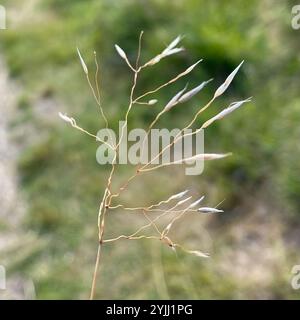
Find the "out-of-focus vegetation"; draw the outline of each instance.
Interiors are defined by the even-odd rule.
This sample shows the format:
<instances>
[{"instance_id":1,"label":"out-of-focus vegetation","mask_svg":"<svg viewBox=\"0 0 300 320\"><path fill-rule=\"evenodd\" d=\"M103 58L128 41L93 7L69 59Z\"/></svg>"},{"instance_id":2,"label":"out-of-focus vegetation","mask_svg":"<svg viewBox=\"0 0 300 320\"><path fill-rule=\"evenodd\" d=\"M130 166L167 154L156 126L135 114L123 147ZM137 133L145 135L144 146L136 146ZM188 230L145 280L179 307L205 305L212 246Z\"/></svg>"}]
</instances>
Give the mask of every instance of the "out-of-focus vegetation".
<instances>
[{"instance_id":1,"label":"out-of-focus vegetation","mask_svg":"<svg viewBox=\"0 0 300 320\"><path fill-rule=\"evenodd\" d=\"M108 170L95 162L96 143L63 124L57 117L57 111L66 111L91 131L97 132L103 125L83 75L76 53L76 45L80 48L91 70L93 70L93 50L97 51L101 64L101 78L104 106L113 128L118 126L118 119L124 115L131 83L130 72L114 51L114 43L121 44L131 59L135 57L139 32L145 30L142 55L144 60L153 56L178 34L185 34L183 42L186 52L164 60L143 75L138 90L150 89L172 77L200 58L205 59L190 77L190 86L213 77L214 81L199 95L189 103L175 109L163 118L159 125L169 127L181 126L186 123L197 108L210 98L216 87L241 60L245 59L245 64L228 92L199 120L198 124L237 99L253 96L253 102L207 130L205 140L208 151L232 151L235 155L220 162L209 164L201 176L187 178L179 167L140 179L123 198L124 202L136 205L158 200L191 184L194 192L206 194L208 203L213 205L226 198L222 205L227 212L213 219L199 218L176 231L197 248L210 250L213 256L209 261L183 255L177 257L166 249L149 242L121 242L105 248L103 265L98 288L98 298L290 298L298 297L289 286L290 269L298 260L291 242L299 245L299 239L293 236L299 217L299 128L299 33L290 27L292 2L272 0L268 1L244 1L160 0L142 1L57 0L29 1L12 0L4 2L12 16L9 28L1 36L1 48L12 76L23 88L19 101L19 112L11 128L25 126L34 128L29 137L17 136L19 142L28 141L19 162L23 190L29 206L23 229L36 233L38 243L24 255L22 243L7 255L11 272L22 274L34 281L38 298L86 298L89 291L97 242L97 208ZM132 230L139 222L120 212L109 217L110 232ZM138 106L130 118L130 126L143 127L154 117L151 109ZM186 84L183 79L178 85L168 87L157 97L160 102L153 108L157 111L169 97ZM129 173L123 166L120 170L120 183ZM23 259L9 258L19 254ZM50 101L50 109L44 107Z\"/></svg>"}]
</instances>

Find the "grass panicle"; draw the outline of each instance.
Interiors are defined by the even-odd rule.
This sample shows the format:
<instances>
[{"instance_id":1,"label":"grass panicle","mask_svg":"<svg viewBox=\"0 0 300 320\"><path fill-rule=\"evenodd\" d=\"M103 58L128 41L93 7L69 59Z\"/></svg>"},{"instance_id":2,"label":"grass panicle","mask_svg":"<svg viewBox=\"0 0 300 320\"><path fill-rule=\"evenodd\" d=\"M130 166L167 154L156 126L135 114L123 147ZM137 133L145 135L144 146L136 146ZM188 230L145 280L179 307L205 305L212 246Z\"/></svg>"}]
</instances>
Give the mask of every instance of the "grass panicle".
<instances>
[{"instance_id":1,"label":"grass panicle","mask_svg":"<svg viewBox=\"0 0 300 320\"><path fill-rule=\"evenodd\" d=\"M208 207L198 207L204 201L204 195L194 199L189 193L188 189L170 196L166 199L154 204L142 207L127 207L121 203L119 199L122 193L129 187L133 180L147 172L156 170L162 167L199 160L212 160L219 159L229 156L229 153L220 154L216 153L204 154L198 154L189 158L160 165L152 166L153 161L159 157L185 135L181 135L186 129L191 128L200 115L220 96L227 90L243 63L243 60L216 90L212 98L204 106L200 106L189 122L172 141L148 162L142 166L135 167L134 172L119 188L114 185L114 179L117 172L116 161L113 161L108 175L98 212L98 246L90 296L90 300L94 298L96 293L96 287L100 265L103 245L107 245L122 240L136 240L145 239L158 241L175 251L178 249L201 258L208 258L210 254L195 250L186 249L182 244L176 243L169 235L170 231L175 223L184 218L187 214L202 213L220 213L224 210ZM116 51L128 66L132 74L132 84L127 109L124 116L124 123L119 140L114 146L109 145L114 151L115 160L118 154L120 145L130 114L136 105L146 105L151 106L158 103L158 99L152 96L167 86L171 85L190 73L203 59L199 60L167 82L136 96L136 89L141 72L145 69L159 63L162 59L184 51L183 47L177 47L183 36L178 36L160 53L144 64L140 64L143 32L141 32L139 39L136 62L130 62L126 53L119 45L115 45ZM133 214L143 214L146 220L145 224L134 232L128 235L122 234L113 238L106 237L106 216L116 209L127 211ZM149 125L146 137L148 137L151 129L158 121L161 115L166 112L171 112L173 107L178 104L184 103L192 98L202 90L212 79L202 82L194 88L186 92L187 85L180 91L154 116L154 120ZM79 59L98 107L107 129L109 125L100 101L100 91L98 77L99 68L95 54L96 71L93 83L90 79L88 69L78 48L77 50ZM249 98L232 104L212 118L206 121L197 131L208 127L214 122L223 118L251 99ZM98 143L108 143L98 139L95 135L78 126L75 120L59 112L60 118L76 129L96 139ZM142 102L148 95L152 98L147 102ZM153 234L145 233L148 228L152 230ZM196 134L194 132L186 135Z\"/></svg>"}]
</instances>

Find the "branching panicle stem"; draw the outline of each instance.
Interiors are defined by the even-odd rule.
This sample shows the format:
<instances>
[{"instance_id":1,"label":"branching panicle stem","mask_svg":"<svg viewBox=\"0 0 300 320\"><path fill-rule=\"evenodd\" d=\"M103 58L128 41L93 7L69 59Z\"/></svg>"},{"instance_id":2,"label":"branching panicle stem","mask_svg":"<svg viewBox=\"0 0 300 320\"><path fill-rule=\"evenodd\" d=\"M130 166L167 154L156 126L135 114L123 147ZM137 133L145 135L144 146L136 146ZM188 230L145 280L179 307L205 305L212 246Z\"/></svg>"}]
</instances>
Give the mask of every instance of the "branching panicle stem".
<instances>
[{"instance_id":1,"label":"branching panicle stem","mask_svg":"<svg viewBox=\"0 0 300 320\"><path fill-rule=\"evenodd\" d=\"M140 101L144 98L155 93L177 81L192 71L202 60L199 60L191 66L167 82L135 98L135 93L140 73L146 68L158 63L160 60L169 56L183 51L183 47L176 47L183 37L179 36L175 39L160 53L144 64L140 64L142 44L143 31L141 31L139 38L136 62L132 65L123 49L117 45L114 45L118 53L128 66L133 73L133 81L130 93L128 106L125 115L125 120L122 126L119 139L115 145L102 140L95 135L80 127L76 123L74 119L60 113L60 117L74 128L106 145L114 151L114 156L111 165L111 169L108 176L106 186L99 206L97 227L98 226L98 245L90 295L90 299L95 299L97 280L101 258L101 253L103 245L123 239L132 240L149 239L158 240L170 247L175 251L177 248L200 257L208 257L208 255L199 251L185 249L182 245L174 243L168 236L170 230L175 222L182 218L188 213L213 213L222 212L222 210L208 207L194 208L198 203L203 200L204 196L190 204L191 196L183 199L188 190L179 193L171 196L167 199L151 205L143 207L127 207L121 204L112 205L112 201L120 196L128 187L131 181L145 172L152 171L167 165L177 164L176 162L172 162L155 166L151 166L155 160L162 156L164 152L172 147L178 140L188 136L193 135L212 124L215 121L221 119L244 103L250 101L250 98L232 104L214 117L205 122L202 126L194 132L185 134L185 131L193 126L200 114L206 110L214 101L218 97L227 89L241 66L243 62L227 77L225 81L216 91L212 99L203 107L198 110L190 122L177 134L173 140L148 162L142 166L137 166L133 175L128 178L121 186L116 193L113 193L112 186L114 175L116 171L116 162L119 152L119 148L127 128L129 115L135 104L142 105L151 105L156 104L158 100L153 99L148 102ZM129 235L120 235L114 238L104 239L106 218L109 210L121 208L132 213L140 211L148 222ZM143 156L146 141L148 138L152 128L156 125L162 115L172 109L174 105L185 102L201 90L210 80L204 82L192 90L185 92L187 86L173 97L165 107L155 117L148 127L142 143L141 156ZM105 124L105 128L109 129L109 123L102 107L101 96L101 92L99 84L99 66L96 53L94 53L96 70L93 85L90 78L88 68L84 61L79 49L77 49L80 61L88 82L91 92L99 108L101 116ZM151 226L158 236L142 234L140 233ZM170 219L168 224L161 230L159 223L163 224L163 217ZM210 154L210 159L212 155L218 158L229 155ZM156 217L150 217L150 214L157 215ZM171 214L174 217L168 218Z\"/></svg>"}]
</instances>

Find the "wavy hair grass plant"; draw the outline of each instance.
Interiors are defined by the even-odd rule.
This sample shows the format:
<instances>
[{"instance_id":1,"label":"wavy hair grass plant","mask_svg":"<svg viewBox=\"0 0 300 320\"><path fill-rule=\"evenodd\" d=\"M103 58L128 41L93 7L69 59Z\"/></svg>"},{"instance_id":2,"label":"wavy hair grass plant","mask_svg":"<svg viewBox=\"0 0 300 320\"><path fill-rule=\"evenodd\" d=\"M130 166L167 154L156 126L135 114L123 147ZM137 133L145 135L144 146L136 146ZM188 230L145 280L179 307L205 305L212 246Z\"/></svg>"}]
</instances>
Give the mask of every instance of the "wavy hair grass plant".
<instances>
[{"instance_id":1,"label":"wavy hair grass plant","mask_svg":"<svg viewBox=\"0 0 300 320\"><path fill-rule=\"evenodd\" d=\"M125 52L119 45L115 45L116 51L127 65L132 73L132 84L127 109L119 140L114 144L100 139L94 134L79 126L74 119L60 112L59 117L74 128L93 138L99 143L107 145L113 152L113 160L99 207L97 220L98 232L98 247L91 288L90 299L94 298L96 289L97 277L101 259L101 250L103 246L116 242L122 239L131 240L149 239L159 241L176 252L177 249L199 257L208 258L210 254L199 250L192 250L177 242L169 236L170 231L174 225L184 218L189 213L199 214L203 213L219 213L224 212L217 208L200 206L204 199L203 195L197 199L192 199L188 190L182 191L156 203L143 207L128 207L120 203L117 198L128 188L133 180L147 172L156 170L162 167L185 163L199 159L206 161L227 157L230 153L220 154L197 154L188 158L158 165L154 165L154 161L161 156L179 140L189 135L194 135L199 131L207 128L214 122L220 120L247 102L251 101L251 98L232 103L225 109L209 119L196 130L191 133L185 133L187 129L191 128L200 115L218 98L227 90L242 65L243 61L232 71L222 84L218 87L213 96L204 106L198 108L197 112L192 116L190 121L174 138L168 145L163 148L145 164L136 166L134 173L113 192L113 182L117 170L116 161L120 145L130 114L136 105L153 105L159 102L153 95L191 73L202 61L201 59L168 81L136 97L136 89L140 74L146 69L158 63L163 59L167 58L184 50L184 47L177 47L183 37L179 36L175 39L160 53L144 64L140 63L143 32L141 32L139 37L137 55L135 62L131 62ZM116 209L125 210L135 214L143 214L147 223L129 235L122 234L113 238L105 237L106 223L106 216ZM145 140L154 126L165 113L171 112L174 107L188 101L202 90L212 79L202 82L194 88L188 91L186 86L172 97L169 101L154 118L148 127L142 146L142 153L145 146ZM109 128L109 123L102 106L101 93L98 80L99 66L95 52L95 73L91 77L87 66L78 48L78 55L89 86L104 122L105 128ZM145 233L150 228L154 233Z\"/></svg>"}]
</instances>

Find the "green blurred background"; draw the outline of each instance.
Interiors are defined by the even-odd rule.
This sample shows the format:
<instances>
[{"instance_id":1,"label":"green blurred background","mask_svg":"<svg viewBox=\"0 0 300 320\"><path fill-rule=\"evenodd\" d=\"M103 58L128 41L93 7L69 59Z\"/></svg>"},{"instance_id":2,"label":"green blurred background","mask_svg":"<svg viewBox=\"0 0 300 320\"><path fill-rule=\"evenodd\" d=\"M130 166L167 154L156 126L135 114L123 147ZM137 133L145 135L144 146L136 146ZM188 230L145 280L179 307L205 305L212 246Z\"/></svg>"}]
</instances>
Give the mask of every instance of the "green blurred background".
<instances>
[{"instance_id":1,"label":"green blurred background","mask_svg":"<svg viewBox=\"0 0 300 320\"><path fill-rule=\"evenodd\" d=\"M143 176L122 196L121 201L131 206L148 205L189 187L194 195L206 195L206 205L213 206L223 200L224 214L212 217L190 217L176 229L176 238L192 248L211 252L211 259L203 259L179 253L177 257L165 247L152 241L120 242L105 247L96 297L100 299L205 299L298 298L300 293L292 289L290 283L292 266L299 263L300 155L299 138L300 32L291 28L291 9L296 1L196 0L29 0L1 0L7 10L8 28L0 33L1 56L17 89L13 93L16 107L9 123L9 133L14 144L19 150L17 160L19 186L25 206L25 214L11 224L0 213L0 229L2 239L13 237L0 250L0 264L6 265L8 277L17 279L17 297L44 299L83 299L88 297L97 246L97 209L109 168L98 165L95 159L96 143L63 123L58 117L58 111L66 112L91 132L97 132L103 125L82 71L76 52L78 45L90 69L94 71L93 50L97 51L100 60L103 104L113 129L118 126L118 121L125 113L131 82L129 70L114 50L114 43L119 44L134 60L140 31L145 30L142 57L143 62L155 55L179 34L184 34L183 45L187 50L162 61L144 72L138 87L138 93L153 88L180 72L200 58L205 59L188 77L190 87L212 77L214 81L190 102L173 110L161 119L160 127L182 127L196 110L207 101L230 72L245 58L245 63L227 92L200 119L200 124L233 101L253 96L253 102L206 130L205 147L208 152L233 152L233 156L207 165L202 176L186 177L182 168L176 167ZM129 119L130 127L145 127L168 99L184 86L187 80L183 79L152 97L160 101L153 108L136 106ZM108 234L128 233L144 222L119 210L108 216ZM132 168L120 166L115 187L132 173Z\"/></svg>"}]
</instances>

